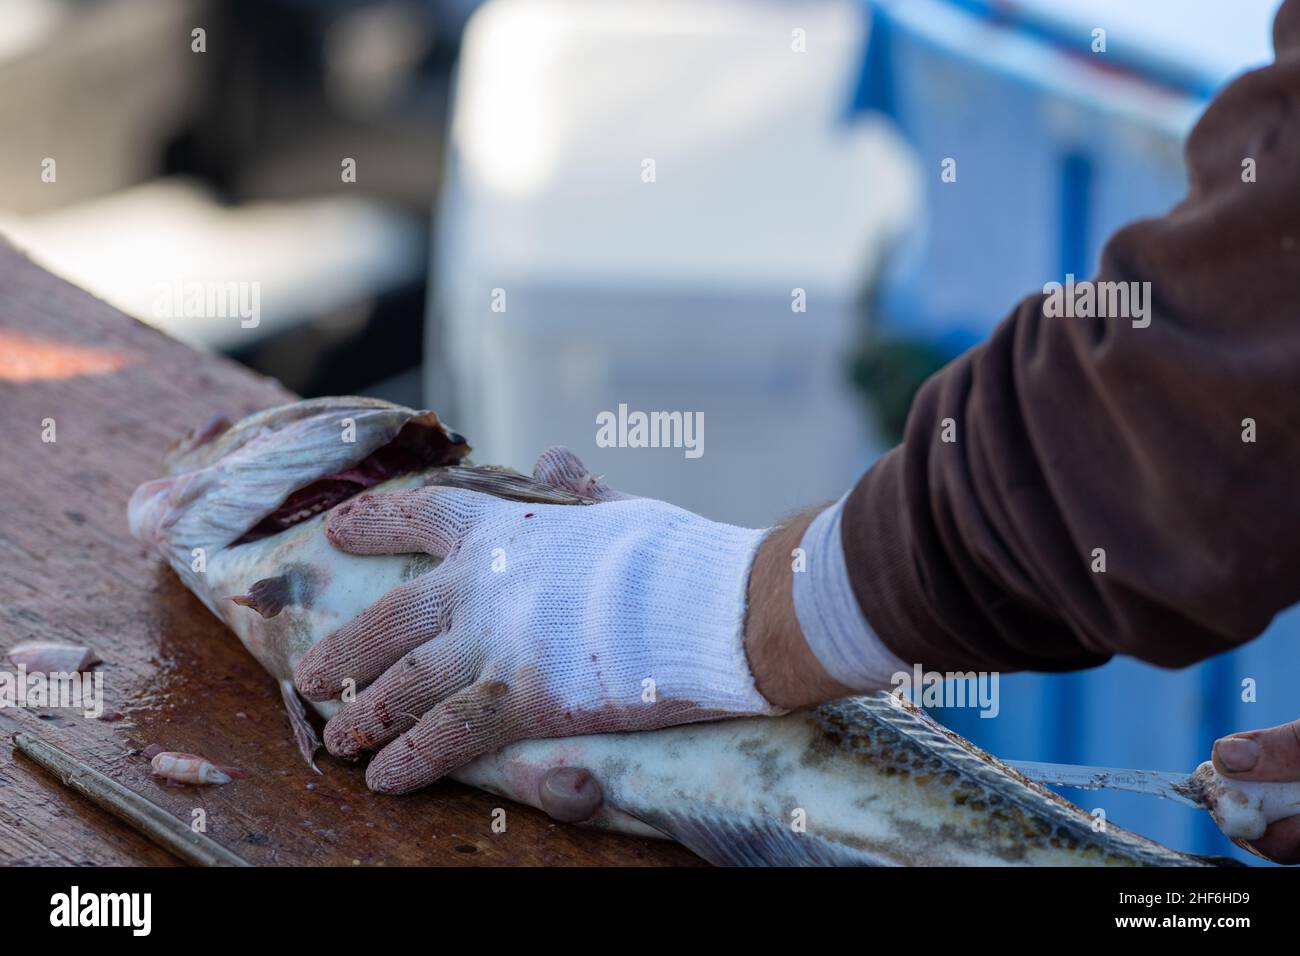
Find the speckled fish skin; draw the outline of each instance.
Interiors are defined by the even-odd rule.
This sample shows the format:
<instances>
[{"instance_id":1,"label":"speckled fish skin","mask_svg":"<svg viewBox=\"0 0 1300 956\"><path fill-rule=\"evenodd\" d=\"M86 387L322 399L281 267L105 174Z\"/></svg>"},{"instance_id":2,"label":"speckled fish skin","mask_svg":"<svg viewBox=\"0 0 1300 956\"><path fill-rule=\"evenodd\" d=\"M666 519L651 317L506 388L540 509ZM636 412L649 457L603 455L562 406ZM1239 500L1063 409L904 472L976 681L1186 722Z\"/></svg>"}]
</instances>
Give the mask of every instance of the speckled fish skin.
<instances>
[{"instance_id":1,"label":"speckled fish skin","mask_svg":"<svg viewBox=\"0 0 1300 956\"><path fill-rule=\"evenodd\" d=\"M1108 823L1099 832L1090 814L1023 777L897 697L881 694L827 704L778 718L745 718L641 732L519 742L458 769L452 778L520 803L540 807L540 781L556 766L586 768L605 794L601 808L584 824L637 835L674 838L713 863L747 865L1205 865L1205 860L1175 851ZM331 547L323 533L324 513L268 538L231 546L291 492L338 470L341 458L321 443L337 444L338 419L373 413L342 465L355 463L392 438L403 423L428 414L366 399L317 399L258 414L197 449L182 449L169 463L172 478L140 486L129 508L133 534L156 545L188 585L285 688L302 653L394 587L438 564L425 555L352 556ZM377 485L375 491L437 483L480 488L527 500L579 503L578 497L503 472L452 466L428 469ZM266 617L228 599L272 578L278 581L276 614ZM205 549L206 572L193 570L193 548ZM329 703L311 705L327 718L337 707ZM274 453L273 469L249 462ZM207 478L185 478L206 469Z\"/></svg>"}]
</instances>

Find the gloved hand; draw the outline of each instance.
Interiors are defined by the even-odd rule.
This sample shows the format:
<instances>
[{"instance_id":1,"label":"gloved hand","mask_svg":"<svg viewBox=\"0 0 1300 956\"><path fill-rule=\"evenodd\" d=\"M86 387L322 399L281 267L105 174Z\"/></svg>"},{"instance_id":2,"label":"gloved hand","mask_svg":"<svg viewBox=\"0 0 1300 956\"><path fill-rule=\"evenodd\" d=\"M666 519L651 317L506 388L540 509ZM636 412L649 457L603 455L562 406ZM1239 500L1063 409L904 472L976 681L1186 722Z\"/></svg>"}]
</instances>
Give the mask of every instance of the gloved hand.
<instances>
[{"instance_id":1,"label":"gloved hand","mask_svg":"<svg viewBox=\"0 0 1300 956\"><path fill-rule=\"evenodd\" d=\"M622 497L601 486L571 454L555 449L541 459L535 476L605 500L590 506L529 505L464 490L434 487L361 496L337 508L328 519L327 535L336 546L355 554L426 552L444 557L443 564L393 591L305 654L295 671L295 685L308 700L336 698L349 678L364 689L329 721L324 734L328 751L341 757L383 747L367 769L367 783L376 792L405 793L426 785L473 758L520 739L648 729L727 716L780 713L756 689L743 644L747 583L752 559L765 532L716 523L657 500Z\"/></svg>"}]
</instances>

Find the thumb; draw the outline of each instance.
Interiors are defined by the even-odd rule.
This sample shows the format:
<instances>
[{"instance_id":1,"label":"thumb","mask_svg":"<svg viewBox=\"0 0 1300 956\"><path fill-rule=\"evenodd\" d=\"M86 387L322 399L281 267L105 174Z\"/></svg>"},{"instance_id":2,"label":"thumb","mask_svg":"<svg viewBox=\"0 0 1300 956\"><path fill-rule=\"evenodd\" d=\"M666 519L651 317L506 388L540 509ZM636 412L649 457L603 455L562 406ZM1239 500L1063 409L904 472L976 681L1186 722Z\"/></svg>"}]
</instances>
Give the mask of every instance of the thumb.
<instances>
[{"instance_id":1,"label":"thumb","mask_svg":"<svg viewBox=\"0 0 1300 956\"><path fill-rule=\"evenodd\" d=\"M1300 780L1300 720L1270 728L1233 734L1216 741L1213 750L1213 763L1219 773L1231 779L1262 781L1289 781Z\"/></svg>"},{"instance_id":2,"label":"thumb","mask_svg":"<svg viewBox=\"0 0 1300 956\"><path fill-rule=\"evenodd\" d=\"M1215 769L1227 779L1273 782L1300 780L1300 720L1270 728L1230 735L1215 742L1212 759ZM1260 839L1251 842L1233 841L1259 855L1282 864L1300 863L1300 816L1294 816L1272 823Z\"/></svg>"},{"instance_id":3,"label":"thumb","mask_svg":"<svg viewBox=\"0 0 1300 956\"><path fill-rule=\"evenodd\" d=\"M565 766L549 769L542 777L538 785L538 801L542 809L556 821L568 823L576 823L586 821L596 813L603 801L603 790L592 774L584 768Z\"/></svg>"}]
</instances>

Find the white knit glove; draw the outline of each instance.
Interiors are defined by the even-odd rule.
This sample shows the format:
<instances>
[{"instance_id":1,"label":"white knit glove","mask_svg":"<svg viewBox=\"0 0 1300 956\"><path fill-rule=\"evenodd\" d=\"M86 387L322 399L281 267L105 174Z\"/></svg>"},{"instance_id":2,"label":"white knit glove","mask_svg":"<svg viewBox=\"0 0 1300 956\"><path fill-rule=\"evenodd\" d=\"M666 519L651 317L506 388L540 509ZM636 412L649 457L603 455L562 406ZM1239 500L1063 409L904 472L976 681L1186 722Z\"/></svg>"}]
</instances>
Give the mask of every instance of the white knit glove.
<instances>
[{"instance_id":1,"label":"white knit glove","mask_svg":"<svg viewBox=\"0 0 1300 956\"><path fill-rule=\"evenodd\" d=\"M586 506L539 505L503 500L481 493L438 487L365 495L339 506L328 519L327 534L336 547L357 554L424 552L444 557L442 565L394 590L305 655L294 672L297 689L312 701L337 697L349 680L362 691L327 723L324 742L331 753L344 757L383 747L366 772L370 789L390 793L414 791L478 756L520 739L648 729L727 716L778 713L755 688L743 644L747 583L752 559L765 532L716 523L666 503L611 494L565 452L569 475L557 475L555 451L539 463L538 475L587 494L619 499Z\"/></svg>"}]
</instances>

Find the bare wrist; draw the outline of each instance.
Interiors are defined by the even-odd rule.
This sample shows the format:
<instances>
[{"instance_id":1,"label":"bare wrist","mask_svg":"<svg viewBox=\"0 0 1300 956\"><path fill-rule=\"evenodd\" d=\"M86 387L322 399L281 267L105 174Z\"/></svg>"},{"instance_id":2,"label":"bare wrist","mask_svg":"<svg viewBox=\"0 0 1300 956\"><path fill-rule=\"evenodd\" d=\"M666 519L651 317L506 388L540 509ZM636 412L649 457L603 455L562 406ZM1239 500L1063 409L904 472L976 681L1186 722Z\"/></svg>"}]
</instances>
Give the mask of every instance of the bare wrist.
<instances>
[{"instance_id":1,"label":"bare wrist","mask_svg":"<svg viewBox=\"0 0 1300 956\"><path fill-rule=\"evenodd\" d=\"M792 709L850 695L853 691L832 678L810 650L799 627L792 594L794 552L799 546L805 529L822 509L818 508L797 516L775 529L762 543L755 557L749 578L744 640L748 661L758 689L768 701L779 707Z\"/></svg>"}]
</instances>

